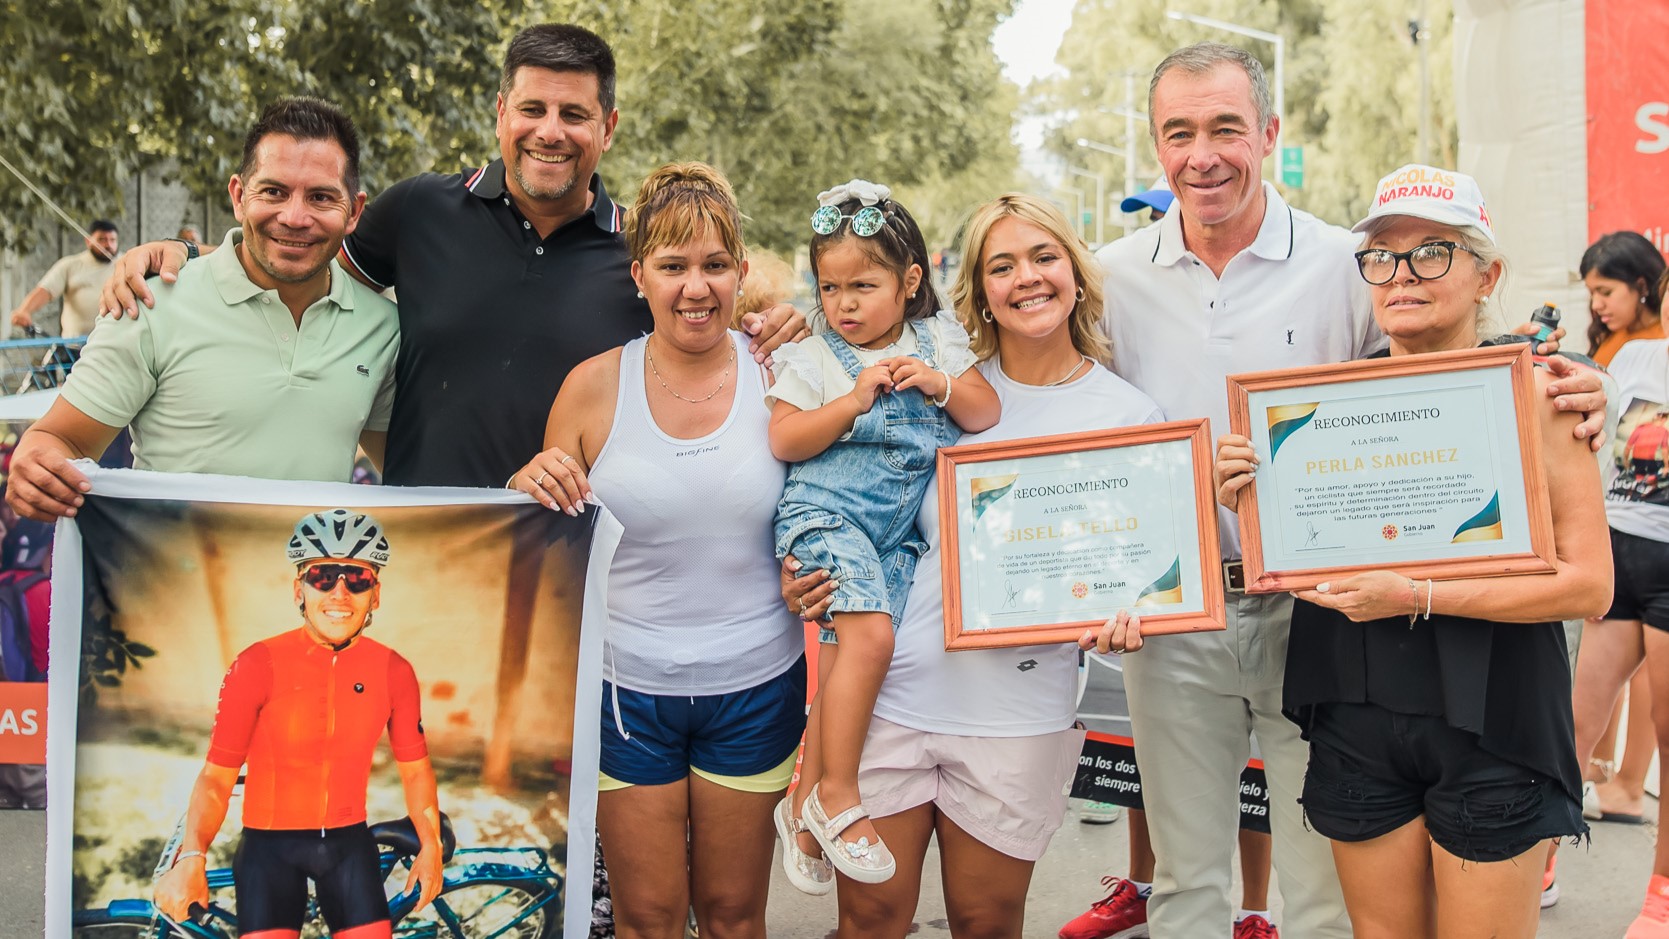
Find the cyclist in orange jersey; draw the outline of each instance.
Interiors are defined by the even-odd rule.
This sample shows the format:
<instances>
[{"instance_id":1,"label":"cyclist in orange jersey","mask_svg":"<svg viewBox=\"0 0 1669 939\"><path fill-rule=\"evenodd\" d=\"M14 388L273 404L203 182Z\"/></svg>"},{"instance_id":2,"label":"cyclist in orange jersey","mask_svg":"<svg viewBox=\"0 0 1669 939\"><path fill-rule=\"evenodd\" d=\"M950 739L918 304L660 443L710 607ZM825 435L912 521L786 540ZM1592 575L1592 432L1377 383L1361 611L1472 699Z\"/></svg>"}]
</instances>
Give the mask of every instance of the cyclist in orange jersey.
<instances>
[{"instance_id":1,"label":"cyclist in orange jersey","mask_svg":"<svg viewBox=\"0 0 1669 939\"><path fill-rule=\"evenodd\" d=\"M390 557L388 543L375 519L341 508L301 518L286 552L297 568L293 591L303 619L301 627L251 645L234 660L223 681L206 763L193 789L179 851L155 887L156 907L175 919L185 918L192 904L207 905L206 852L224 820L233 788L245 764L244 828L233 866L240 935L257 939L298 937L306 915L309 881L334 939L382 939L392 932L376 847L366 824L366 792L373 753L386 728L421 846L404 890L420 889L418 910L429 903L443 887L436 780L423 737L416 673L401 655L363 635L380 600L380 573Z\"/></svg>"}]
</instances>

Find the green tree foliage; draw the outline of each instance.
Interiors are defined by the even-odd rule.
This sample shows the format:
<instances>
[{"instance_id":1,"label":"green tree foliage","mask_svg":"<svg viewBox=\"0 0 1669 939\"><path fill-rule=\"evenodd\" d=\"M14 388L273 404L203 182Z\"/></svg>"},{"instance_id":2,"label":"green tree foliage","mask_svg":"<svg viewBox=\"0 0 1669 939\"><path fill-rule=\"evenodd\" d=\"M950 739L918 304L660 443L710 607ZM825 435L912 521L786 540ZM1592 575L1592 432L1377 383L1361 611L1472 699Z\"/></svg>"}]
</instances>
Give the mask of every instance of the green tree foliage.
<instances>
[{"instance_id":1,"label":"green tree foliage","mask_svg":"<svg viewBox=\"0 0 1669 939\"><path fill-rule=\"evenodd\" d=\"M988 37L1014 0L558 0L537 5L467 0L0 0L0 30L10 53L0 61L1 154L37 179L50 196L77 218L119 203L122 183L145 164L171 159L191 189L213 197L235 167L244 131L263 104L282 94L310 93L336 101L358 121L363 140L366 188L373 194L395 180L426 170L448 172L495 156L493 107L503 46L516 29L541 20L570 20L592 28L614 45L620 70L621 126L603 171L612 191L627 199L650 168L671 159L708 159L730 174L753 221L750 237L780 250L798 247L816 191L855 176L868 176L901 189L959 178L984 182L1012 177L1016 156L1008 137L1015 90L1002 79ZM0 246L27 246L44 209L8 173L0 173Z\"/></svg>"},{"instance_id":2,"label":"green tree foliage","mask_svg":"<svg viewBox=\"0 0 1669 939\"><path fill-rule=\"evenodd\" d=\"M1057 60L1067 74L1037 85L1025 106L1052 119L1048 148L1071 161L1122 180L1123 160L1074 146L1079 136L1121 145L1125 119L1103 109L1125 104L1125 72L1134 72L1136 108L1146 111L1147 82L1155 65L1172 49L1207 38L1239 45L1261 58L1273 82L1274 58L1271 44L1166 17L1167 10L1179 10L1281 35L1286 40L1283 145L1305 148L1306 177L1303 189L1284 192L1291 202L1328 220L1348 224L1364 213L1375 182L1387 171L1416 158L1420 93L1419 50L1410 38L1409 23L1427 12L1426 48L1431 77L1433 129L1429 160L1453 167L1456 147L1452 86L1452 4L1446 0L1079 0ZM1143 168L1156 169L1150 137L1140 139ZM1274 158L1266 165L1271 176L1277 171Z\"/></svg>"},{"instance_id":3,"label":"green tree foliage","mask_svg":"<svg viewBox=\"0 0 1669 939\"><path fill-rule=\"evenodd\" d=\"M912 186L939 182L972 171L985 177L1011 177L1017 158L1009 134L1014 95L989 47L990 34L1013 0L719 0L587 2L559 7L555 14L590 26L611 40L618 58L620 120L613 151L605 163L605 177L621 199L629 199L638 181L657 164L674 159L705 159L727 172L750 219L749 240L791 252L808 240L806 225L817 191L856 176L887 183L904 196ZM955 213L928 213L935 223Z\"/></svg>"},{"instance_id":4,"label":"green tree foliage","mask_svg":"<svg viewBox=\"0 0 1669 939\"><path fill-rule=\"evenodd\" d=\"M0 0L0 31L8 54L0 58L0 127L0 155L24 171L75 218L85 218L120 203L122 184L138 169L161 160L174 160L186 185L202 194L221 193L237 161L244 133L262 105L283 94L314 94L342 105L361 127L367 186L374 190L411 173L484 158L493 135L490 111L502 46L522 5L471 0L287 0ZM10 173L0 172L0 246L29 247L46 211Z\"/></svg>"}]
</instances>

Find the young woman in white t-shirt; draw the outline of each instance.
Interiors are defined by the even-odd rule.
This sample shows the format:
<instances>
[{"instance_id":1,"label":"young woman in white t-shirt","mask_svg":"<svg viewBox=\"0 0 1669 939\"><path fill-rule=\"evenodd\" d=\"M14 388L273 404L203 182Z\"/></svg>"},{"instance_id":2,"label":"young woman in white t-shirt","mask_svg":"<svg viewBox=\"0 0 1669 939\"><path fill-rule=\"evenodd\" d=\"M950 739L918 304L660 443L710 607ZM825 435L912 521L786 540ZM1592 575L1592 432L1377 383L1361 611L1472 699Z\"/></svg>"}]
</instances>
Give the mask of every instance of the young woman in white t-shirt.
<instances>
[{"instance_id":1,"label":"young woman in white t-shirt","mask_svg":"<svg viewBox=\"0 0 1669 939\"><path fill-rule=\"evenodd\" d=\"M1074 730L1077 648L1061 645L946 652L943 645L943 600L939 571L940 532L934 480L917 519L928 547L912 583L890 668L879 693L859 769L859 789L875 826L896 857L897 876L879 885L839 878L840 935L903 937L915 914L927 844L936 835L940 851L945 907L953 935L1021 935L1031 873L1065 814L1065 788L1082 747L1083 731ZM1035 197L1010 193L979 208L968 225L965 264L952 291L958 313L982 362L977 366L1002 401L1002 416L994 428L962 437L962 442L1002 440L1155 422L1163 417L1152 400L1096 363L1109 351L1101 322L1103 285L1093 260L1058 209ZM819 572L784 583L784 595L797 612L802 595L815 617L830 593Z\"/></svg>"}]
</instances>

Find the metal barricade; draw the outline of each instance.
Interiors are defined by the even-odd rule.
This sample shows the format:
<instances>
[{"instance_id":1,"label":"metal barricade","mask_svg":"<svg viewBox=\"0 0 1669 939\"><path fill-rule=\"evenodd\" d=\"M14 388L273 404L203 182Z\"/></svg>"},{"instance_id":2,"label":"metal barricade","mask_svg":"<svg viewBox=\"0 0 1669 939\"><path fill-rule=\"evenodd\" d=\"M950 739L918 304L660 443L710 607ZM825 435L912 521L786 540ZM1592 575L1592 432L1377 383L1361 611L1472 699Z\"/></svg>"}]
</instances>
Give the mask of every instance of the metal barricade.
<instances>
[{"instance_id":1,"label":"metal barricade","mask_svg":"<svg viewBox=\"0 0 1669 939\"><path fill-rule=\"evenodd\" d=\"M56 387L61 384L78 357L86 337L60 337L42 336L22 339L0 341L0 394L14 394Z\"/></svg>"}]
</instances>

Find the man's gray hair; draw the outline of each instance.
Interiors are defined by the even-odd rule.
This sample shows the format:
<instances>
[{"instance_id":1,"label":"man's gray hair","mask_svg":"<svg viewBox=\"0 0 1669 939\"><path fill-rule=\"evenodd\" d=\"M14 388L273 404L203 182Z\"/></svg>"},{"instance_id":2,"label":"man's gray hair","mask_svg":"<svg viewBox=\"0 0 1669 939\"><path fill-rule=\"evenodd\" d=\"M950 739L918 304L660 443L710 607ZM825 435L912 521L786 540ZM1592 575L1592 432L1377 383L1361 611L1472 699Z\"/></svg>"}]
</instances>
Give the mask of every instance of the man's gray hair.
<instances>
[{"instance_id":1,"label":"man's gray hair","mask_svg":"<svg viewBox=\"0 0 1669 939\"><path fill-rule=\"evenodd\" d=\"M1150 81L1147 100L1150 132L1156 141L1158 137L1157 117L1154 112L1154 96L1158 83L1164 74L1174 68L1195 76L1204 75L1225 64L1231 64L1240 68L1247 74L1251 87L1252 98L1257 114L1259 132L1266 130L1274 116L1270 90L1264 68L1260 60L1241 48L1223 43L1206 41L1193 44L1172 52L1157 66Z\"/></svg>"}]
</instances>

